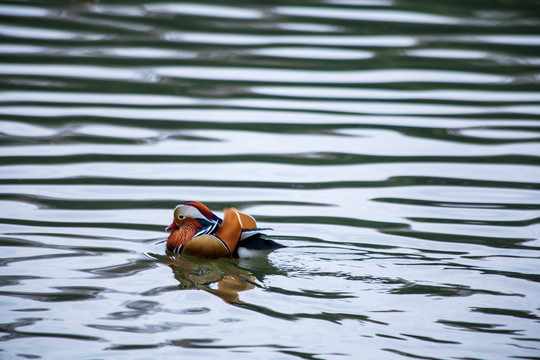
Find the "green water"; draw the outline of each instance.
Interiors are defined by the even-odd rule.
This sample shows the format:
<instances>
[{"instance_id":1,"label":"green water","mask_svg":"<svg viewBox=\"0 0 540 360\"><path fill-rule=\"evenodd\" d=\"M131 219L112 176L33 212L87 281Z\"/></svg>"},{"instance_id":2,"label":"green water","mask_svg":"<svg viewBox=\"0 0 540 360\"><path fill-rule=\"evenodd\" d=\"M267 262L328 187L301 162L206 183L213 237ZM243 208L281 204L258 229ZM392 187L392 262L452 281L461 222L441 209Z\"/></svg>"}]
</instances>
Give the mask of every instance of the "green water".
<instances>
[{"instance_id":1,"label":"green water","mask_svg":"<svg viewBox=\"0 0 540 360\"><path fill-rule=\"evenodd\" d=\"M540 1L411 1L385 0L152 2L148 1L29 1L0 2L0 353L1 359L230 359L538 359L540 355L540 290L539 283L540 215ZM166 253L164 228L171 222L174 206L186 200L202 201L218 214L229 205L253 215L275 240L287 246L263 258L210 261Z\"/></svg>"}]
</instances>

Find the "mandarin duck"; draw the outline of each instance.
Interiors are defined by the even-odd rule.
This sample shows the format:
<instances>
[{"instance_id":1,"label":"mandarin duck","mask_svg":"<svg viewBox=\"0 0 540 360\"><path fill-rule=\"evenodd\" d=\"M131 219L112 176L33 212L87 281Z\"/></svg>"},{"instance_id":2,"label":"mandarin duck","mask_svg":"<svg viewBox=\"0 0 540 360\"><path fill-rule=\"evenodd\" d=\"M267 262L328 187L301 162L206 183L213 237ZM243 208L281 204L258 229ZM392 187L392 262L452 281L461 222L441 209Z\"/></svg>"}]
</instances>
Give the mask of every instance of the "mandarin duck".
<instances>
[{"instance_id":1,"label":"mandarin duck","mask_svg":"<svg viewBox=\"0 0 540 360\"><path fill-rule=\"evenodd\" d=\"M261 231L266 229L257 228L255 219L249 215L240 212L234 208L225 208L224 213L224 219L219 218L206 206L200 202L194 201L187 201L177 206L174 210L173 222L167 227L165 231L172 231L167 240L167 249L172 252L208 258L239 257L246 257L261 256L284 246L264 237Z\"/></svg>"}]
</instances>

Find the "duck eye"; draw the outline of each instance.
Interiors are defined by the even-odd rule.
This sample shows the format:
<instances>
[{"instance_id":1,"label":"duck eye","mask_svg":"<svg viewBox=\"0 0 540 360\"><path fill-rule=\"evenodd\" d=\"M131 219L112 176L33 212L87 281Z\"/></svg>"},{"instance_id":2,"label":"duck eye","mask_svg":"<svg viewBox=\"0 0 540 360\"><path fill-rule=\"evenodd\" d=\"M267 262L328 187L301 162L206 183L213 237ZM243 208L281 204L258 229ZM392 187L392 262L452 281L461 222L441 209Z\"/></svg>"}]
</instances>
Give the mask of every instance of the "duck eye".
<instances>
[{"instance_id":1,"label":"duck eye","mask_svg":"<svg viewBox=\"0 0 540 360\"><path fill-rule=\"evenodd\" d=\"M182 220L182 218L183 220L185 216L181 214L179 216L178 214L178 219Z\"/></svg>"}]
</instances>

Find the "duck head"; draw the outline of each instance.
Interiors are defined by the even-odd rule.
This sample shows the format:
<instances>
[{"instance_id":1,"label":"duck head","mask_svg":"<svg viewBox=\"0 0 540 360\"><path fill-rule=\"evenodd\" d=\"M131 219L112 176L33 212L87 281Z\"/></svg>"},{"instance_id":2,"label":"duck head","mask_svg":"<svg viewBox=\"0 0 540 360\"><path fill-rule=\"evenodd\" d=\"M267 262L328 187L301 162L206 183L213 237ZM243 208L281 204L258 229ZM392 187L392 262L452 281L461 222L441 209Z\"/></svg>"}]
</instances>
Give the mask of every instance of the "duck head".
<instances>
[{"instance_id":1,"label":"duck head","mask_svg":"<svg viewBox=\"0 0 540 360\"><path fill-rule=\"evenodd\" d=\"M193 201L189 201L177 206L174 210L173 218L173 222L166 228L166 231L176 230L182 227L184 224L192 222L194 220L198 222L201 228L216 222L219 218L207 207L203 204L199 202Z\"/></svg>"},{"instance_id":2,"label":"duck head","mask_svg":"<svg viewBox=\"0 0 540 360\"><path fill-rule=\"evenodd\" d=\"M173 217L173 221L166 229L166 231L171 231L167 241L167 248L171 251L177 251L198 232L207 227L219 224L221 219L214 214L210 209L200 202L194 201L189 201L177 206L174 211Z\"/></svg>"}]
</instances>

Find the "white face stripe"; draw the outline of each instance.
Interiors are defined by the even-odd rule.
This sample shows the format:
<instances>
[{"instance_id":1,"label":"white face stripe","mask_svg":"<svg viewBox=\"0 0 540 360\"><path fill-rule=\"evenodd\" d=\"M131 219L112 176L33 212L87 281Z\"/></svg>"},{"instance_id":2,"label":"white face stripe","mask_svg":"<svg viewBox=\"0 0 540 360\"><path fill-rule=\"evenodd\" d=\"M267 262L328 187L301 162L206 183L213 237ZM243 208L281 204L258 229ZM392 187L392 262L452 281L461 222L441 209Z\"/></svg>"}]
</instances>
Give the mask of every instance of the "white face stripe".
<instances>
[{"instance_id":1,"label":"white face stripe","mask_svg":"<svg viewBox=\"0 0 540 360\"><path fill-rule=\"evenodd\" d=\"M181 214L187 217L193 218L206 219L206 218L196 207L189 205L185 205L181 204L176 207L174 212L176 217L177 216Z\"/></svg>"}]
</instances>

